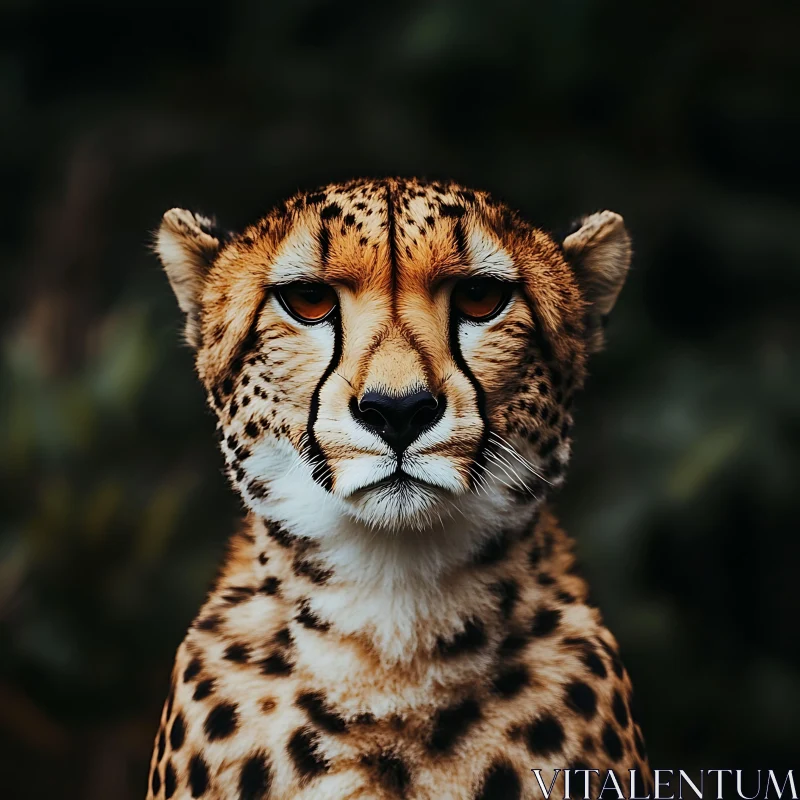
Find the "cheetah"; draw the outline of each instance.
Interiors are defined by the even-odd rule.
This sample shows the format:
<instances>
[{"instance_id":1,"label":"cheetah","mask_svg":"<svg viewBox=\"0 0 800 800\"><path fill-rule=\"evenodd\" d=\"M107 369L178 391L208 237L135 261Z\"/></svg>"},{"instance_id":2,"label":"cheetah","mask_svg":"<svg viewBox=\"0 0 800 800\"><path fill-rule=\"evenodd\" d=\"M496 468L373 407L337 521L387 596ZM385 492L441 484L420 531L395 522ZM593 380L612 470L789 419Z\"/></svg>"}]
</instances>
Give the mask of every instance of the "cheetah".
<instances>
[{"instance_id":1,"label":"cheetah","mask_svg":"<svg viewBox=\"0 0 800 800\"><path fill-rule=\"evenodd\" d=\"M571 539L557 525L547 497L564 481L573 422L573 398L584 382L587 357L602 347L604 323L624 282L631 258L630 239L621 217L607 210L582 217L563 238L538 230L488 194L449 183L397 178L354 181L296 195L240 233L227 232L207 217L177 208L165 213L154 243L185 318L185 335L213 412L227 475L248 509L209 595L179 648L150 764L147 798L259 798L307 800L532 800L552 785L552 796L584 796L609 768L643 794L651 779L641 730L632 713L632 684L576 565Z\"/></svg>"}]
</instances>

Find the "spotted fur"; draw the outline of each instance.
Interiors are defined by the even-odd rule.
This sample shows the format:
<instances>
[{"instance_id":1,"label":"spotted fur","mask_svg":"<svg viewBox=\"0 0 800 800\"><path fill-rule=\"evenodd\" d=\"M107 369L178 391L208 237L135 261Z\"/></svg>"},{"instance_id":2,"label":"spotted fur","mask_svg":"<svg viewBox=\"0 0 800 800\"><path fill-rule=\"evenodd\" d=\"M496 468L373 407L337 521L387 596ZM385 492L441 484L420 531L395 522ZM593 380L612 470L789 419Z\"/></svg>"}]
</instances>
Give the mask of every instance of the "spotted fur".
<instances>
[{"instance_id":1,"label":"spotted fur","mask_svg":"<svg viewBox=\"0 0 800 800\"><path fill-rule=\"evenodd\" d=\"M562 243L528 224L488 195L451 184L392 179L347 183L296 196L240 234L225 234L209 219L178 209L166 212L156 246L186 318L186 339L196 348L198 373L208 393L230 479L249 509L212 591L180 647L151 762L148 798L379 798L493 800L540 797L534 767L548 784L555 768L637 769L649 780L644 744L633 710L630 678L576 568L569 538L559 529L546 503L547 494L562 482L569 454L573 396L584 382L587 356L602 343L602 321L613 305L628 267L631 246L620 216L607 211L585 217ZM423 390L438 399L441 414L399 454L353 416L352 404L375 390L395 397ZM484 274L514 284L509 303L484 324L458 318L450 303L455 281ZM297 280L322 282L335 288L339 309L320 325L298 323L278 301L277 287Z\"/></svg>"}]
</instances>

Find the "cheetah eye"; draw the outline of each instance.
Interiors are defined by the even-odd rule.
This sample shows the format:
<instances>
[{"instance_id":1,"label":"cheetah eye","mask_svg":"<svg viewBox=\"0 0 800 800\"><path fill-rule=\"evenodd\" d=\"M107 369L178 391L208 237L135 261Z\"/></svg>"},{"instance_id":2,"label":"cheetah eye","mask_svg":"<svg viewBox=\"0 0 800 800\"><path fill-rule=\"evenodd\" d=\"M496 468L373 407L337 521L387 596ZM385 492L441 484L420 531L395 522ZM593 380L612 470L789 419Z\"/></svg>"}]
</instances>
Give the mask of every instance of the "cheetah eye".
<instances>
[{"instance_id":1,"label":"cheetah eye","mask_svg":"<svg viewBox=\"0 0 800 800\"><path fill-rule=\"evenodd\" d=\"M287 311L295 318L304 323L316 324L327 318L336 308L338 304L336 292L329 286L322 283L296 282L278 288L276 292L278 299Z\"/></svg>"},{"instance_id":2,"label":"cheetah eye","mask_svg":"<svg viewBox=\"0 0 800 800\"><path fill-rule=\"evenodd\" d=\"M492 278L484 277L477 277L462 280L457 283L452 293L452 303L455 309L464 317L473 321L487 321L498 314L505 306L511 295L511 284Z\"/></svg>"}]
</instances>

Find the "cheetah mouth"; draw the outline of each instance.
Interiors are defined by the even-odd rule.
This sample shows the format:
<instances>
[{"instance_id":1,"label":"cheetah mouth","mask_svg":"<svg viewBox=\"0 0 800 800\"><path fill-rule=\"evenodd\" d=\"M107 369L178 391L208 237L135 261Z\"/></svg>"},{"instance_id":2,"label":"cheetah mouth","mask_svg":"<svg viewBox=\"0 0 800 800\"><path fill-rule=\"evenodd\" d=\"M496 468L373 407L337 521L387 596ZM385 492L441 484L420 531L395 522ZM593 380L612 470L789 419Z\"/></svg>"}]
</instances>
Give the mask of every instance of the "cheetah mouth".
<instances>
[{"instance_id":1,"label":"cheetah mouth","mask_svg":"<svg viewBox=\"0 0 800 800\"><path fill-rule=\"evenodd\" d=\"M399 493L416 488L439 491L444 491L445 487L439 485L412 475L398 466L395 471L380 479L359 488L352 494L354 498L362 497L368 493L388 490L394 493Z\"/></svg>"}]
</instances>

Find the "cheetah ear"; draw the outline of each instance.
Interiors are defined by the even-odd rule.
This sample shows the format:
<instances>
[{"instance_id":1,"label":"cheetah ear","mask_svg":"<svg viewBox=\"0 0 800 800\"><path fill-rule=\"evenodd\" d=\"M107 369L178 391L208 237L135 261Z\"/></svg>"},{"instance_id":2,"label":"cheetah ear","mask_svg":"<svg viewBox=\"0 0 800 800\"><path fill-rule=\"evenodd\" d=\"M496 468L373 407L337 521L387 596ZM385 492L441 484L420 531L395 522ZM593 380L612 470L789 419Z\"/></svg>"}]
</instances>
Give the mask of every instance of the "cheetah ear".
<instances>
[{"instance_id":1,"label":"cheetah ear","mask_svg":"<svg viewBox=\"0 0 800 800\"><path fill-rule=\"evenodd\" d=\"M631 240L620 214L605 210L585 216L578 220L562 243L564 253L578 280L582 292L589 305L587 323L587 333L590 349L595 352L603 347L603 326L615 303L626 277L632 257Z\"/></svg>"},{"instance_id":2,"label":"cheetah ear","mask_svg":"<svg viewBox=\"0 0 800 800\"><path fill-rule=\"evenodd\" d=\"M206 275L222 244L229 238L229 234L218 227L213 219L179 208L173 208L165 213L155 239L155 249L164 267L180 308L186 316L185 338L189 345L195 348L199 346L201 337L200 322L201 295Z\"/></svg>"}]
</instances>

